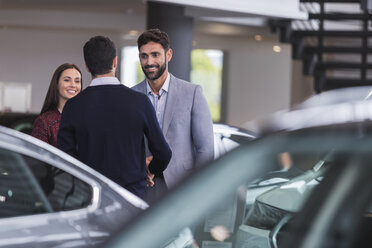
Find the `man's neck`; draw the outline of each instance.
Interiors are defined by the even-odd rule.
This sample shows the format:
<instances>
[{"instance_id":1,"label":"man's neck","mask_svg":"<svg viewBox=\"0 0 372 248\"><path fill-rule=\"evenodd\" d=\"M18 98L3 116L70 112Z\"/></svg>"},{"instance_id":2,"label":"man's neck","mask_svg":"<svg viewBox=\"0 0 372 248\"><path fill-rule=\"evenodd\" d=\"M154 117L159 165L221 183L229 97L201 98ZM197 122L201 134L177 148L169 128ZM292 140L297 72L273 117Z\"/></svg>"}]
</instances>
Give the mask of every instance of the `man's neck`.
<instances>
[{"instance_id":1,"label":"man's neck","mask_svg":"<svg viewBox=\"0 0 372 248\"><path fill-rule=\"evenodd\" d=\"M115 77L115 73L113 72L109 72L109 73L98 75L92 76L92 79L100 78L105 77Z\"/></svg>"},{"instance_id":2,"label":"man's neck","mask_svg":"<svg viewBox=\"0 0 372 248\"><path fill-rule=\"evenodd\" d=\"M148 81L151 88L155 94L158 94L160 90L164 84L167 78L168 74L168 73L169 72L165 71L162 76L155 80L151 80L147 79L147 81Z\"/></svg>"}]
</instances>

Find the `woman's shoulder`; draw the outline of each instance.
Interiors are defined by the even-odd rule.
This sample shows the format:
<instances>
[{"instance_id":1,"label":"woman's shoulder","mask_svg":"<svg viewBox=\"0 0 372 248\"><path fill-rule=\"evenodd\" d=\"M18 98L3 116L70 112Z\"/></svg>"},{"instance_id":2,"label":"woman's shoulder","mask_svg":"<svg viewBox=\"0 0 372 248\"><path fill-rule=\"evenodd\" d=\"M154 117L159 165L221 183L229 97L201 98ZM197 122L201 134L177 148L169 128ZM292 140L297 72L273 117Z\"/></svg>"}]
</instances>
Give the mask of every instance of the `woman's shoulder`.
<instances>
[{"instance_id":1,"label":"woman's shoulder","mask_svg":"<svg viewBox=\"0 0 372 248\"><path fill-rule=\"evenodd\" d=\"M60 114L58 110L51 110L47 111L38 116L37 119L40 119L38 120L46 123L49 124L53 122L59 122L61 114Z\"/></svg>"}]
</instances>

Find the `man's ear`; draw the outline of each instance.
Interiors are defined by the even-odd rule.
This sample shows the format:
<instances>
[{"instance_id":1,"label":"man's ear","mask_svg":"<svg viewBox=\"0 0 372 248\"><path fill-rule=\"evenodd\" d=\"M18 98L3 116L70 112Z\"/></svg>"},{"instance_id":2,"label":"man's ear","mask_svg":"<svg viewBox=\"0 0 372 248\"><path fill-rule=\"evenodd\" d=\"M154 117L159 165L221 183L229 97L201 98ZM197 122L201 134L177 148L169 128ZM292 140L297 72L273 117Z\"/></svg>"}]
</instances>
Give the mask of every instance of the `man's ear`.
<instances>
[{"instance_id":1,"label":"man's ear","mask_svg":"<svg viewBox=\"0 0 372 248\"><path fill-rule=\"evenodd\" d=\"M173 52L171 48L169 48L166 53L167 61L168 63L172 58Z\"/></svg>"},{"instance_id":2,"label":"man's ear","mask_svg":"<svg viewBox=\"0 0 372 248\"><path fill-rule=\"evenodd\" d=\"M89 72L90 74L90 71L87 65L86 64L85 62L85 67L88 73Z\"/></svg>"},{"instance_id":3,"label":"man's ear","mask_svg":"<svg viewBox=\"0 0 372 248\"><path fill-rule=\"evenodd\" d=\"M113 65L112 65L115 70L117 67L118 58L116 55L113 61Z\"/></svg>"}]
</instances>

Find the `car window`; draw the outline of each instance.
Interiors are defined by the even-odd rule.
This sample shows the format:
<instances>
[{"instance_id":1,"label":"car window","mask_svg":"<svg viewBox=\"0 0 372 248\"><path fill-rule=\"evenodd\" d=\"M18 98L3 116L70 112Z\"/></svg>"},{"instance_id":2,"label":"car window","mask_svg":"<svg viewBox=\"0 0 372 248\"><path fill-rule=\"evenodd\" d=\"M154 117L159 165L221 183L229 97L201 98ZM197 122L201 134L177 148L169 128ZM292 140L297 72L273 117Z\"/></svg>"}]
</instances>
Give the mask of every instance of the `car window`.
<instances>
[{"instance_id":1,"label":"car window","mask_svg":"<svg viewBox=\"0 0 372 248\"><path fill-rule=\"evenodd\" d=\"M372 190L369 186L372 171L372 167L370 162L372 158L369 150L371 146L371 142L365 143L364 142L359 145L352 144L360 149L360 151L346 152L334 156L337 160L333 161L328 166L327 172L322 179L318 186L299 212L293 215L283 227L279 231L277 241L278 247L370 247L371 241L371 235L372 221L370 213Z\"/></svg>"},{"instance_id":2,"label":"car window","mask_svg":"<svg viewBox=\"0 0 372 248\"><path fill-rule=\"evenodd\" d=\"M282 220L294 213L300 211L302 205L313 190L319 183L316 179L321 178L327 169L314 171L310 169L305 171L291 179L286 180L282 179L265 186L254 184L248 181L236 188L235 192L207 212L199 222L194 224L193 237L195 243L195 247L204 247L208 248L223 247L251 247L252 244L258 247L270 247L270 234L275 227L279 225ZM322 160L317 162L310 159L296 160L296 166L303 168L311 168L318 165ZM276 156L280 156L280 152L274 152L262 157L262 163L277 163ZM309 157L319 157L319 153L309 151L306 155ZM294 156L299 155L293 151L290 153ZM282 178L288 178L285 174Z\"/></svg>"},{"instance_id":3,"label":"car window","mask_svg":"<svg viewBox=\"0 0 372 248\"><path fill-rule=\"evenodd\" d=\"M282 178L275 182L271 182L268 186L247 181L239 186L230 196L235 196L235 198L221 198L220 202L208 211L193 230L193 237L198 247L265 247L269 248L277 245L284 230L283 226L291 220L291 216L301 211L306 201L314 190L321 183L322 179L331 166L337 166L345 162L345 157L348 157L349 149L354 150L359 146L352 147L354 139L352 135L348 141L338 137L339 141L332 134L329 138L315 136L311 137L295 135L279 135L274 139L268 139L261 143L260 156L251 156L252 160L246 160L246 167L253 163L257 166L273 165L278 169L264 176L265 180ZM291 158L286 160L278 159L284 153ZM209 228L205 229L207 224Z\"/></svg>"},{"instance_id":4,"label":"car window","mask_svg":"<svg viewBox=\"0 0 372 248\"><path fill-rule=\"evenodd\" d=\"M46 213L84 208L90 204L92 197L92 190L91 186L66 172L37 159L8 150L0 148L0 218Z\"/></svg>"}]
</instances>

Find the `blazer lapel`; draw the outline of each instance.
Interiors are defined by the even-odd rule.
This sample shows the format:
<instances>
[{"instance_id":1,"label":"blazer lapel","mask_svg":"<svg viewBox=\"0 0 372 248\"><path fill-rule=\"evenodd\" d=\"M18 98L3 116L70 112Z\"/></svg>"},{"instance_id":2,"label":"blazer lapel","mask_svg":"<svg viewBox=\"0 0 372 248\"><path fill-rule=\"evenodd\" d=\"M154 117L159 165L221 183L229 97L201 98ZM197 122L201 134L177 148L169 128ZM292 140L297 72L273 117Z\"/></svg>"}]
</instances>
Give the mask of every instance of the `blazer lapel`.
<instances>
[{"instance_id":1,"label":"blazer lapel","mask_svg":"<svg viewBox=\"0 0 372 248\"><path fill-rule=\"evenodd\" d=\"M173 116L174 110L177 105L178 99L178 94L177 96L178 91L178 87L177 80L171 73L170 75L170 79L168 91L167 100L165 108L163 123L163 127L162 128L164 136L165 136L168 130L171 121Z\"/></svg>"},{"instance_id":2,"label":"blazer lapel","mask_svg":"<svg viewBox=\"0 0 372 248\"><path fill-rule=\"evenodd\" d=\"M147 95L148 91L147 93L146 80L145 80L141 82L140 85L140 91L146 95Z\"/></svg>"}]
</instances>

